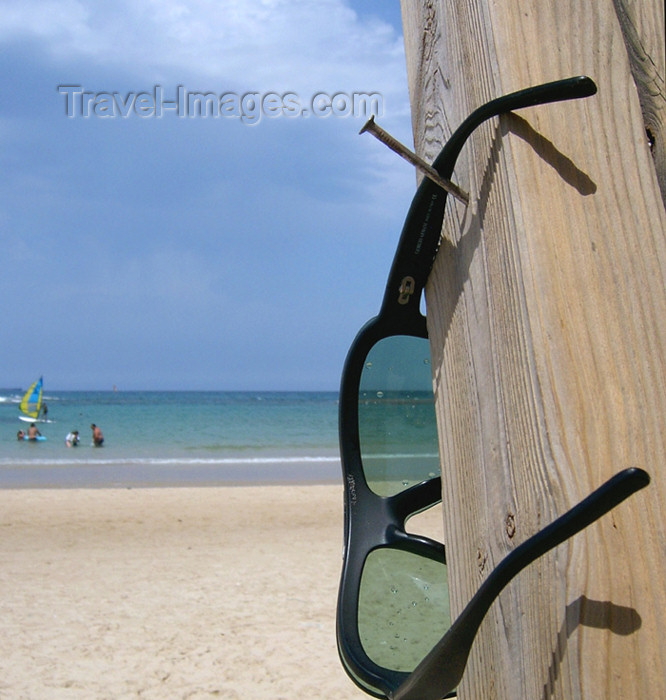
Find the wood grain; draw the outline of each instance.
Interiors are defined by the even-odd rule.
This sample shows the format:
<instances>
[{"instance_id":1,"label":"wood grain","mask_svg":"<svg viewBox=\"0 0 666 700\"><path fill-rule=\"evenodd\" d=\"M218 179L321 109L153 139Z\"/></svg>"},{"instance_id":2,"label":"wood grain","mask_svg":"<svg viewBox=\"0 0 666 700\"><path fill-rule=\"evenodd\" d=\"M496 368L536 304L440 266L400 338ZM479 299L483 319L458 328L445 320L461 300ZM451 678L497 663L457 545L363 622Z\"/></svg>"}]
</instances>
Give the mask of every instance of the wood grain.
<instances>
[{"instance_id":1,"label":"wood grain","mask_svg":"<svg viewBox=\"0 0 666 700\"><path fill-rule=\"evenodd\" d=\"M663 201L666 203L666 54L664 2L638 2L634 0L613 0L627 50L631 70L637 89L648 139L653 157Z\"/></svg>"},{"instance_id":2,"label":"wood grain","mask_svg":"<svg viewBox=\"0 0 666 700\"><path fill-rule=\"evenodd\" d=\"M452 612L458 613L503 556L624 467L641 466L651 474L653 484L581 534L526 570L504 591L483 624L460 689L460 698L666 698L666 650L659 632L666 627L666 540L664 467L666 455L666 217L624 37L612 0L584 3L523 1L512 5L486 0L409 0L402 7L415 143L418 154L431 162L450 133L472 109L497 96L543 82L586 73L596 81L600 92L592 98L531 108L489 122L474 133L459 160L453 179L472 196L468 209L449 200L442 245L426 291L443 469L444 528L450 564Z\"/></svg>"}]
</instances>

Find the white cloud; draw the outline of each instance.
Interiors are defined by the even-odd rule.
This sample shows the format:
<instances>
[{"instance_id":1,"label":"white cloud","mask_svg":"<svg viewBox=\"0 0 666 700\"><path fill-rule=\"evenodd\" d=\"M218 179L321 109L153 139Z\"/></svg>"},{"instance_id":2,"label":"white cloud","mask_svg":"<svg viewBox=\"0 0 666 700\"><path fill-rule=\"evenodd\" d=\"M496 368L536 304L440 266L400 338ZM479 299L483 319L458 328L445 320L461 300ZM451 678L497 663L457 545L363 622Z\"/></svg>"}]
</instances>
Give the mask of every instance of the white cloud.
<instances>
[{"instance_id":1,"label":"white cloud","mask_svg":"<svg viewBox=\"0 0 666 700\"><path fill-rule=\"evenodd\" d=\"M3 17L0 41L23 36L35 36L56 60L69 61L77 55L110 68L115 66L141 78L197 78L263 90L372 90L405 94L403 40L389 24L374 20L363 20L342 0L122 0L111 3L94 0L24 0L20 3L5 0L0 6Z\"/></svg>"},{"instance_id":2,"label":"white cloud","mask_svg":"<svg viewBox=\"0 0 666 700\"><path fill-rule=\"evenodd\" d=\"M29 0L19 3L6 0L0 3L0 12L2 16L2 22L0 26L0 41L7 41L12 39L32 36L49 41L57 40L66 42L70 42L77 36L82 36L87 30L88 13L84 4L75 0Z\"/></svg>"}]
</instances>

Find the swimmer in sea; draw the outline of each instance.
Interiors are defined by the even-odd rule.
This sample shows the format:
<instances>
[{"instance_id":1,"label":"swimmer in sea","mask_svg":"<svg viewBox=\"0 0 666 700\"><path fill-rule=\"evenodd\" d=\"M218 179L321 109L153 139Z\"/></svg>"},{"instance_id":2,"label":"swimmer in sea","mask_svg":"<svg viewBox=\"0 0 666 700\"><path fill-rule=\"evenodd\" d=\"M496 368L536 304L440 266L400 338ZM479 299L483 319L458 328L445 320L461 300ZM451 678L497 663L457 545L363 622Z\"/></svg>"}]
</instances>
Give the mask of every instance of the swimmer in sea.
<instances>
[{"instance_id":1,"label":"swimmer in sea","mask_svg":"<svg viewBox=\"0 0 666 700\"><path fill-rule=\"evenodd\" d=\"M103 445L104 439L101 429L93 423L91 424L93 444L96 447L100 447Z\"/></svg>"}]
</instances>

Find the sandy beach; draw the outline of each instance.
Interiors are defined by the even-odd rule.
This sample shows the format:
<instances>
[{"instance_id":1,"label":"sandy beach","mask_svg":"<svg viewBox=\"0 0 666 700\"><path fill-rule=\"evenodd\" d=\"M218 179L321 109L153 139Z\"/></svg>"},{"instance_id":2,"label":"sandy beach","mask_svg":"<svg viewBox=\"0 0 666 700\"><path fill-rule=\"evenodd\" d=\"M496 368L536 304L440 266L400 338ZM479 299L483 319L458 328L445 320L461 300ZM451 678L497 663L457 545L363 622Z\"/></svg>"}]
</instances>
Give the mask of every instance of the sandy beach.
<instances>
[{"instance_id":1,"label":"sandy beach","mask_svg":"<svg viewBox=\"0 0 666 700\"><path fill-rule=\"evenodd\" d=\"M347 677L338 660L335 641L335 612L342 543L342 489L336 485L194 487L196 488L0 490L0 697L13 699L73 698L222 698L237 699L367 698Z\"/></svg>"}]
</instances>

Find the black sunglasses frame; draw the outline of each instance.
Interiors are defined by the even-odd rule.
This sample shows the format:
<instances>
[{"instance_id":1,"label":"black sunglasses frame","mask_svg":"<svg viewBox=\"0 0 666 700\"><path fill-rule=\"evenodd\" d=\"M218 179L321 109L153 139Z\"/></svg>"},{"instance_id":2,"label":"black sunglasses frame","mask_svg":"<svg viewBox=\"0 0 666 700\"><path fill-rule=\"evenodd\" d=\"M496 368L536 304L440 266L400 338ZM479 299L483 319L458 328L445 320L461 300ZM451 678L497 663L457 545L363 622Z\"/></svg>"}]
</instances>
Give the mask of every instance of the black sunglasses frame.
<instances>
[{"instance_id":1,"label":"black sunglasses frame","mask_svg":"<svg viewBox=\"0 0 666 700\"><path fill-rule=\"evenodd\" d=\"M339 401L339 434L344 487L344 551L337 612L337 644L343 665L354 682L367 693L376 697L390 697L410 674L380 667L368 657L363 648L358 631L359 584L368 553L379 548L388 547L411 552L446 564L445 546L428 538L405 532L407 518L441 501L441 477L427 480L393 496L381 497L371 490L365 478L359 438L358 405L360 381L365 359L371 348L382 339L398 335L428 339L426 320L420 309L422 294L440 243L447 192L425 177L413 199L402 231L385 290L380 312L359 331L348 353L343 370ZM585 97L595 94L597 87L589 77L580 76L525 89L493 100L472 112L455 131L432 165L445 180L451 178L458 156L471 133L486 120L514 110L542 104Z\"/></svg>"}]
</instances>

